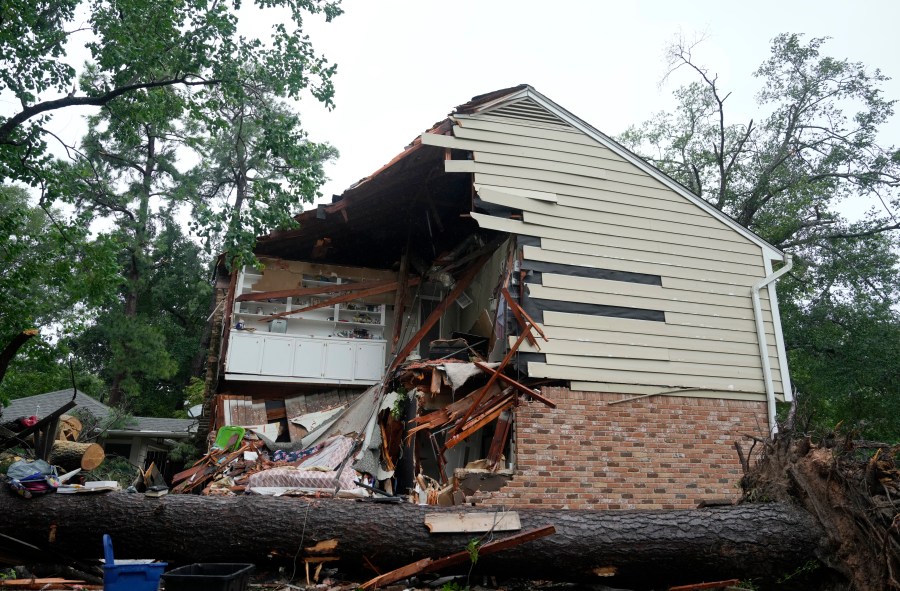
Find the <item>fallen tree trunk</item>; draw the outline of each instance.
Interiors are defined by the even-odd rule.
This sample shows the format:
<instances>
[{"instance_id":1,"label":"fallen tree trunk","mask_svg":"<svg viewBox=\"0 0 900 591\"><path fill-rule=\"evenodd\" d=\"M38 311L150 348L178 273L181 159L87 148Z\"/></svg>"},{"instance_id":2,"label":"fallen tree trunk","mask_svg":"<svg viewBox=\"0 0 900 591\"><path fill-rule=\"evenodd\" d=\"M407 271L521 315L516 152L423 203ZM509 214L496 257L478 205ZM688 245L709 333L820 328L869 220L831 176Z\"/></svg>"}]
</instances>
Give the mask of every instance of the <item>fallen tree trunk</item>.
<instances>
[{"instance_id":1,"label":"fallen tree trunk","mask_svg":"<svg viewBox=\"0 0 900 591\"><path fill-rule=\"evenodd\" d=\"M68 471L79 469L90 471L100 466L105 458L105 452L99 444L93 443L84 443L72 441L55 441L52 445L48 458L50 464L59 466Z\"/></svg>"},{"instance_id":2,"label":"fallen tree trunk","mask_svg":"<svg viewBox=\"0 0 900 591\"><path fill-rule=\"evenodd\" d=\"M0 533L82 559L102 556L101 535L108 532L114 540L117 558L161 558L173 563L206 562L253 562L260 564L297 560L302 568L303 549L326 540L337 539L338 566L344 573L374 576L364 565L371 564L383 572L426 557L437 558L464 550L471 539L483 535L470 533L430 533L424 522L425 514L439 512L459 513L455 508L442 509L404 504L374 504L344 500L274 498L253 496L219 497L172 495L153 500L138 494L116 493L101 495L49 495L28 501L14 496L4 486L0 496ZM790 504L770 503L674 511L639 511L617 512L554 510L519 510L522 530L553 525L557 534L480 559L474 572L528 578L594 582L615 586L686 583L731 578L771 581L800 567L814 556L823 533L811 515ZM483 540L499 539L516 532L495 533ZM482 509L477 512L493 515L495 511Z\"/></svg>"}]
</instances>

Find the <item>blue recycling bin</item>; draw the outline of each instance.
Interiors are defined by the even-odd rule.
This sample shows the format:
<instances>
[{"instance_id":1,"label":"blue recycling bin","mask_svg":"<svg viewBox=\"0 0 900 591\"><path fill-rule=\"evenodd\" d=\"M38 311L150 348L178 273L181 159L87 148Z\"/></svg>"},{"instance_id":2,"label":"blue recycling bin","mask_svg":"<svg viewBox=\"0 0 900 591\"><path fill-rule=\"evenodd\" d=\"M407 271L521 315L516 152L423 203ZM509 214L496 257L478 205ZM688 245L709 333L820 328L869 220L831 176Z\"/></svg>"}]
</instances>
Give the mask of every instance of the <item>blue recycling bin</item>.
<instances>
[{"instance_id":1,"label":"blue recycling bin","mask_svg":"<svg viewBox=\"0 0 900 591\"><path fill-rule=\"evenodd\" d=\"M142 564L115 564L111 537L107 534L103 534L103 542L105 558L104 571L104 591L158 591L161 576L167 564L158 562Z\"/></svg>"}]
</instances>

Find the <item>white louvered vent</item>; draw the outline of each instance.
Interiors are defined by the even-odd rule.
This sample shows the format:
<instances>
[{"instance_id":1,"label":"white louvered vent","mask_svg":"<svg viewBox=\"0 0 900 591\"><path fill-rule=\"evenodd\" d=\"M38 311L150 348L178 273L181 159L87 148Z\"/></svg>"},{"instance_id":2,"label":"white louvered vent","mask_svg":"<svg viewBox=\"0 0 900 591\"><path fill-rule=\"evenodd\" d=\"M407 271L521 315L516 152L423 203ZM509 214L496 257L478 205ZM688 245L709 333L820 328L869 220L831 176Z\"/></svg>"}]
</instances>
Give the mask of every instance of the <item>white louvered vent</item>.
<instances>
[{"instance_id":1,"label":"white louvered vent","mask_svg":"<svg viewBox=\"0 0 900 591\"><path fill-rule=\"evenodd\" d=\"M536 122L544 124L563 127L571 129L571 126L560 118L529 98L526 98L519 101L492 109L483 113L496 117L506 118Z\"/></svg>"}]
</instances>

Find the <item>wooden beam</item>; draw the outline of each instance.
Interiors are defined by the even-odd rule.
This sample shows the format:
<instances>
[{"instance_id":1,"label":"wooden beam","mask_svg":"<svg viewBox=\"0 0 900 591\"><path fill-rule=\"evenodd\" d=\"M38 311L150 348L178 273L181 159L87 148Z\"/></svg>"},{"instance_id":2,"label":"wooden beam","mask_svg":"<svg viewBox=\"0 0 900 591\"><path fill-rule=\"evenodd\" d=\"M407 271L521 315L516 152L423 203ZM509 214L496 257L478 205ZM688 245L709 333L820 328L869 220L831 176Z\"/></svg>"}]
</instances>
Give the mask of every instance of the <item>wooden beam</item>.
<instances>
[{"instance_id":1,"label":"wooden beam","mask_svg":"<svg viewBox=\"0 0 900 591\"><path fill-rule=\"evenodd\" d=\"M421 281L417 276L409 279L406 286L398 286L397 281L390 281L386 285L357 292L354 292L320 301L316 304L297 309L279 313L266 317L271 320L320 308L334 305L340 303L351 301L385 293L398 289L403 289L417 284Z\"/></svg>"},{"instance_id":2,"label":"wooden beam","mask_svg":"<svg viewBox=\"0 0 900 591\"><path fill-rule=\"evenodd\" d=\"M496 466L505 447L510 430L512 422L514 408L506 410L499 416L496 429L490 445L486 460L488 469L492 469Z\"/></svg>"},{"instance_id":3,"label":"wooden beam","mask_svg":"<svg viewBox=\"0 0 900 591\"><path fill-rule=\"evenodd\" d=\"M556 404L550 400L535 391L535 390L524 385L512 378L504 374L500 373L498 378L505 383L515 388L523 394L530 396L543 403L551 408L556 408ZM480 362L476 361L473 363L480 369L486 373L491 374L499 373L495 370Z\"/></svg>"},{"instance_id":4,"label":"wooden beam","mask_svg":"<svg viewBox=\"0 0 900 591\"><path fill-rule=\"evenodd\" d=\"M522 528L518 512L512 511L507 511L499 513L473 512L467 513L462 512L456 513L427 513L424 518L424 523L430 533L460 533L512 531L517 531Z\"/></svg>"},{"instance_id":5,"label":"wooden beam","mask_svg":"<svg viewBox=\"0 0 900 591\"><path fill-rule=\"evenodd\" d=\"M510 349L499 365L494 374L490 377L488 382L485 387L481 390L481 394L475 398L475 400L464 415L462 420L457 422L455 426L450 430L449 434L451 437L458 434L464 424L481 402L484 394L495 382L522 343L527 337L529 330L525 330Z\"/></svg>"},{"instance_id":6,"label":"wooden beam","mask_svg":"<svg viewBox=\"0 0 900 591\"><path fill-rule=\"evenodd\" d=\"M506 288L503 288L503 294L509 303L511 307L515 309L514 315L521 314L524 318L531 326L545 341L549 340L543 331L525 311L511 296Z\"/></svg>"},{"instance_id":7,"label":"wooden beam","mask_svg":"<svg viewBox=\"0 0 900 591\"><path fill-rule=\"evenodd\" d=\"M493 408L477 417L470 426L465 427L462 422L457 425L463 425L458 433L448 438L445 443L444 450L451 449L491 422L499 417L502 412L513 406L515 398L508 398L499 406Z\"/></svg>"},{"instance_id":8,"label":"wooden beam","mask_svg":"<svg viewBox=\"0 0 900 591\"><path fill-rule=\"evenodd\" d=\"M524 316L521 312L521 308L513 299L505 286L500 291L507 302L509 308L516 320L520 328L520 332L524 332L527 330L528 326ZM538 350L540 350L540 348L535 337L528 331L529 336L527 338L529 343Z\"/></svg>"},{"instance_id":9,"label":"wooden beam","mask_svg":"<svg viewBox=\"0 0 900 591\"><path fill-rule=\"evenodd\" d=\"M371 281L305 288L260 292L239 295L235 300L239 302L246 301L258 301L275 298L297 297L307 295L316 295L328 293L361 291L388 285L392 285L396 282L392 280L383 280L381 281Z\"/></svg>"},{"instance_id":10,"label":"wooden beam","mask_svg":"<svg viewBox=\"0 0 900 591\"><path fill-rule=\"evenodd\" d=\"M490 258L493 253L485 253L476 260L464 273L458 280L455 286L448 295L433 311L415 334L410 339L393 360L388 369L388 373L394 370L399 364L403 362L410 353L440 318L449 306L455 302L458 298L471 283L484 265Z\"/></svg>"},{"instance_id":11,"label":"wooden beam","mask_svg":"<svg viewBox=\"0 0 900 591\"><path fill-rule=\"evenodd\" d=\"M365 590L372 589L399 581L420 573L438 571L442 569L464 563L472 558L468 549L437 559L423 559L376 577L362 584L359 588ZM555 533L555 526L546 526L487 543L477 549L479 557L496 553Z\"/></svg>"}]
</instances>

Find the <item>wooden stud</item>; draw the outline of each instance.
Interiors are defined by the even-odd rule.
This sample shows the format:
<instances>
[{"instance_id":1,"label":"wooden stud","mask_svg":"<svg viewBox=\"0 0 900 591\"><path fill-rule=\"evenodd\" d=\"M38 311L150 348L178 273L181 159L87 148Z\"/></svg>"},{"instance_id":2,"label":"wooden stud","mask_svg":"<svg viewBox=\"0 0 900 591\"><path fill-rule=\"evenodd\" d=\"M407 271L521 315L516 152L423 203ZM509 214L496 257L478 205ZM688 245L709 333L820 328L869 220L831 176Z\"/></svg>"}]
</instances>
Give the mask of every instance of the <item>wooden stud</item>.
<instances>
[{"instance_id":1,"label":"wooden stud","mask_svg":"<svg viewBox=\"0 0 900 591\"><path fill-rule=\"evenodd\" d=\"M475 277L493 253L485 253L472 264L458 280L455 287L448 295L431 313L419 329L410 339L393 360L388 369L388 373L394 370L399 364L403 362L410 353L440 318L449 306L455 302L464 291L471 284Z\"/></svg>"}]
</instances>

